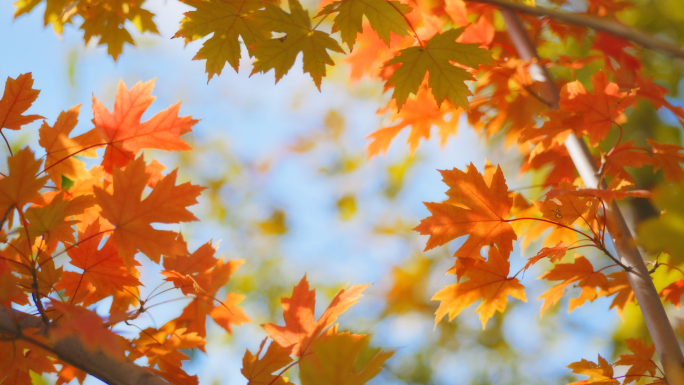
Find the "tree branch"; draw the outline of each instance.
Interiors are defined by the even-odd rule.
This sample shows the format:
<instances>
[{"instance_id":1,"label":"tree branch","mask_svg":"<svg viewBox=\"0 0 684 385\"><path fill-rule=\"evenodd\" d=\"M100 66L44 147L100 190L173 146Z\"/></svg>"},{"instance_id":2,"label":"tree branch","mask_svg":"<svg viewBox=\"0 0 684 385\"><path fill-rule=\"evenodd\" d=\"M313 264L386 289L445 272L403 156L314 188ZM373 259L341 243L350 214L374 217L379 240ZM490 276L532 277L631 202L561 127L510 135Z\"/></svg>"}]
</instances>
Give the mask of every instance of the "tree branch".
<instances>
[{"instance_id":1,"label":"tree branch","mask_svg":"<svg viewBox=\"0 0 684 385\"><path fill-rule=\"evenodd\" d=\"M169 385L166 381L162 380L151 372L127 360L118 360L99 351L91 351L85 348L77 336L68 337L57 342L52 346L45 346L23 335L23 329L38 328L43 335L47 335L47 327L39 317L24 313L4 305L0 305L0 333L14 336L34 344L53 353L55 357L111 385Z\"/></svg>"},{"instance_id":2,"label":"tree branch","mask_svg":"<svg viewBox=\"0 0 684 385\"><path fill-rule=\"evenodd\" d=\"M547 16L554 19L604 32L636 43L642 46L684 59L684 50L678 46L653 37L645 33L633 29L620 23L588 15L570 13L548 9L541 7L533 7L520 3L516 3L506 0L464 0L470 2L475 2L491 4L502 8L511 9L523 13L538 16Z\"/></svg>"},{"instance_id":3,"label":"tree branch","mask_svg":"<svg viewBox=\"0 0 684 385\"><path fill-rule=\"evenodd\" d=\"M662 363L665 375L670 385L684 384L684 357L656 290L631 233L615 201L606 208L606 225L616 251L622 263L633 270L627 272L627 278L632 288L650 334ZM565 145L580 175L587 186L599 186L598 169L585 142L571 134L565 141ZM507 25L510 36L523 60L539 59L535 48L526 33L514 11L502 7L502 14ZM557 109L560 93L546 69L535 62L530 65L530 72L534 79L542 79L542 96L548 101L552 109ZM601 187L605 189L605 183Z\"/></svg>"}]
</instances>

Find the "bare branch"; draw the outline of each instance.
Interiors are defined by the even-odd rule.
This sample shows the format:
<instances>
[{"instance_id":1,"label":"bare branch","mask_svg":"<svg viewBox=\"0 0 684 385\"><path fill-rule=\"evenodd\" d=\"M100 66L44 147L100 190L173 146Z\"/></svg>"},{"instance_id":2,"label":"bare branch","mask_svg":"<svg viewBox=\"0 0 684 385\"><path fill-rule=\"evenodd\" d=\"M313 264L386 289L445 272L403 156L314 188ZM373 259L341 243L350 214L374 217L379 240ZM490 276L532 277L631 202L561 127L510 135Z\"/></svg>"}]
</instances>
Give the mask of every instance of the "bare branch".
<instances>
[{"instance_id":1,"label":"bare branch","mask_svg":"<svg viewBox=\"0 0 684 385\"><path fill-rule=\"evenodd\" d=\"M63 339L51 346L45 346L22 334L23 329L38 328L45 336L47 328L40 318L11 308L0 304L0 333L7 335L12 335L36 345L53 353L55 357L111 385L169 385L168 383L144 368L124 359L118 360L99 351L91 351L85 348L77 336L70 337Z\"/></svg>"}]
</instances>

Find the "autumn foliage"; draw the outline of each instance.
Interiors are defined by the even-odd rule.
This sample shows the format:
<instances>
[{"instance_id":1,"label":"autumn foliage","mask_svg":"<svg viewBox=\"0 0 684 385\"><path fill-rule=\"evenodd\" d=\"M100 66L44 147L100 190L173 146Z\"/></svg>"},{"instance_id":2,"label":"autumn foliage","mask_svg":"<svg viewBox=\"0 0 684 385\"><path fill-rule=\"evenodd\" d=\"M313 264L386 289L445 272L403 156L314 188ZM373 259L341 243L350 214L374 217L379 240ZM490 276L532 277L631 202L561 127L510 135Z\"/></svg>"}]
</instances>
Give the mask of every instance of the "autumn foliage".
<instances>
[{"instance_id":1,"label":"autumn foliage","mask_svg":"<svg viewBox=\"0 0 684 385\"><path fill-rule=\"evenodd\" d=\"M538 298L541 316L567 297L570 312L601 297L611 297L611 305L621 317L636 296L629 279L636 272L613 247L611 239L633 235L609 233L614 203L650 198L663 213L639 225L637 242L649 252L649 275L663 265L679 271L684 248L681 238L684 147L647 138L629 138L624 127L629 111L644 103L684 125L684 109L667 100L668 90L646 71L644 54L625 38L548 17L520 15L527 37L514 37L498 5L458 0L337 0L306 9L298 0L279 2L260 0L179 0L190 7L173 37L198 50L193 60L204 60L208 80L223 73L226 63L237 72L244 52L253 58L251 74L274 72L276 83L291 70L298 58L318 89L331 66L340 61L350 65L352 81L365 77L383 83L389 104L380 110L392 122L369 135L368 159L386 152L402 131L408 131L409 153L437 131L443 144L466 120L483 138L520 152L520 175L538 175L539 184L523 192L510 189L501 167L487 163L440 171L446 196L442 202L425 202L429 214L413 230L427 237L425 251L461 240L448 273L457 277L431 297L438 302L435 321L451 320L475 303L483 329L496 312L505 312L510 297L520 301ZM177 182L177 173L141 156L142 149L190 150L181 136L190 132L198 120L179 115L179 103L141 123L141 116L152 103L153 80L128 88L120 82L112 112L93 96L93 130L70 138L78 118L80 105L60 114L51 126L44 120L39 132L44 161L27 147L7 157L9 173L0 180L0 209L5 247L0 260L0 301L3 306L34 304L47 329L27 329L0 344L4 352L0 368L11 368L2 383L31 383L27 374L59 371L60 383L84 376L50 351L50 345L75 334L79 325L89 325L89 333L78 337L87 348L132 361L145 356L148 369L171 383L190 384L198 381L180 368L187 357L179 349L204 348L207 316L229 333L233 326L252 321L238 305L244 296L235 292L219 298L217 294L244 261L218 259L210 242L191 252L180 234L157 226L198 220L189 210L204 187ZM282 302L284 325L262 324L267 337L255 353L245 352L242 372L250 384L287 384L286 370L298 364L301 383L365 383L379 373L392 351L369 348L369 336L339 331L336 318L358 300L367 284L342 289L318 319L314 318L315 294L305 277ZM116 61L125 43L134 44L127 25L158 34L150 12L142 8L144 1L46 0L45 21L61 34L65 24L79 22L86 42L96 36ZM110 331L116 324L133 320L149 309L153 295L142 297L136 268L142 256L163 267L158 283L193 298L178 317L159 328L142 330L137 338L128 341ZM653 359L656 347L636 338L624 341L630 352L612 364L599 355L596 363L584 359L567 367L589 379L572 384L621 384L665 381L667 368L661 369ZM24 115L38 95L29 73L8 79L0 106L2 129L17 130L43 116ZM628 3L605 0L590 0L574 14L613 23ZM598 183L590 186L580 178L566 142L578 137L597 171ZM684 288L684 277L678 277L658 292L663 302L679 307ZM525 272L536 264L545 271L537 278L549 282L547 291L533 292L525 288ZM665 183L652 191L638 187L633 173L642 169L657 174ZM521 59L520 38L532 42L550 57ZM521 269L510 271L516 242L533 253ZM106 320L86 308L108 297L114 298ZM17 0L16 17L31 11L41 0ZM87 169L80 157L95 157L97 148L105 148L101 164ZM562 49L576 39L586 42L570 57ZM65 254L76 272L58 267L54 259ZM548 5L563 12L576 2L555 0ZM545 99L544 87L559 87L558 100ZM614 375L613 366L627 366L625 375ZM540 76L543 65L555 78Z\"/></svg>"}]
</instances>

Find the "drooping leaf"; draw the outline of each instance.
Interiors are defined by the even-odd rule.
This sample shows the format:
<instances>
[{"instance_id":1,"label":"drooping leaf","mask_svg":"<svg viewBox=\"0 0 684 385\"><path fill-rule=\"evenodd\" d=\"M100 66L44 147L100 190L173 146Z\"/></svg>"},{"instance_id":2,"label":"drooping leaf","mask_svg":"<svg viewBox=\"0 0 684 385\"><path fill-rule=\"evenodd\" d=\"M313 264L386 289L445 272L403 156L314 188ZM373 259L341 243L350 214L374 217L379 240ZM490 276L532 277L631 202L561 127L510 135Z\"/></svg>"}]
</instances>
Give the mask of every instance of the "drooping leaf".
<instances>
[{"instance_id":1,"label":"drooping leaf","mask_svg":"<svg viewBox=\"0 0 684 385\"><path fill-rule=\"evenodd\" d=\"M635 296L631 286L627 279L626 271L613 272L607 276L610 280L608 282L608 286L604 295L609 296L616 294L609 309L616 308L619 316L624 319L624 312L626 305L635 302Z\"/></svg>"},{"instance_id":2,"label":"drooping leaf","mask_svg":"<svg viewBox=\"0 0 684 385\"><path fill-rule=\"evenodd\" d=\"M320 91L321 80L326 74L326 65L335 65L327 50L344 53L343 49L339 45L329 34L313 29L308 11L303 8L298 0L288 0L290 14L272 4L267 4L264 10L255 12L255 19L269 30L287 34L282 38L265 40L255 43L252 49L255 59L252 75L259 72L265 73L272 69L275 70L276 83L291 69L300 51L303 56L303 71L309 74Z\"/></svg>"},{"instance_id":3,"label":"drooping leaf","mask_svg":"<svg viewBox=\"0 0 684 385\"><path fill-rule=\"evenodd\" d=\"M639 381L641 377L648 373L652 376L656 375L657 365L653 362L652 358L655 352L655 345L651 343L648 347L642 339L628 339L624 341L633 354L626 354L620 355L620 359L613 365L625 365L630 367L625 376L625 379L622 385Z\"/></svg>"},{"instance_id":4,"label":"drooping leaf","mask_svg":"<svg viewBox=\"0 0 684 385\"><path fill-rule=\"evenodd\" d=\"M528 259L528 261L524 267L524 270L526 270L540 260L547 257L549 258L551 262L556 262L561 261L566 254L568 250L568 246L563 244L563 242L559 242L558 244L552 247L546 247L541 250L533 257Z\"/></svg>"},{"instance_id":5,"label":"drooping leaf","mask_svg":"<svg viewBox=\"0 0 684 385\"><path fill-rule=\"evenodd\" d=\"M386 88L394 88L392 96L396 101L398 109L402 108L410 94L417 94L424 77L429 74L428 83L439 107L447 97L453 105L468 109L468 103L467 96L472 95L463 81L475 79L465 69L455 66L451 62L476 69L479 65L489 65L493 63L490 52L480 48L478 44L467 44L457 43L456 39L464 31L460 29L452 29L446 32L436 34L422 46L417 46L403 49L394 58L387 62L387 65L400 65L387 81Z\"/></svg>"},{"instance_id":6,"label":"drooping leaf","mask_svg":"<svg viewBox=\"0 0 684 385\"><path fill-rule=\"evenodd\" d=\"M195 8L195 10L185 13L180 26L173 38L183 37L186 45L191 42L212 34L212 36L204 42L202 47L193 58L193 60L206 60L206 70L209 81L215 75L220 75L227 62L237 73L241 54L240 43L238 39L241 38L248 50L249 54L253 56L253 47L255 43L260 42L271 37L270 31L262 27L251 15L257 10L263 9L266 2L259 0L226 0L216 1L204 0L200 1L192 0L181 0L185 4Z\"/></svg>"},{"instance_id":7,"label":"drooping leaf","mask_svg":"<svg viewBox=\"0 0 684 385\"><path fill-rule=\"evenodd\" d=\"M484 329L489 319L494 315L496 311L503 312L507 305L507 297L510 296L526 302L524 287L516 277L509 277L510 262L493 246L489 248L489 255L486 261L478 262L466 271L464 276L470 279L464 282L450 285L439 291L431 299L441 301L440 305L436 312L436 324L448 313L450 322L464 309L477 300L482 300L475 312L480 314L480 319Z\"/></svg>"},{"instance_id":8,"label":"drooping leaf","mask_svg":"<svg viewBox=\"0 0 684 385\"><path fill-rule=\"evenodd\" d=\"M362 25L363 15L367 18L371 27L388 46L390 42L390 33L394 33L400 36L405 36L409 34L409 25L404 15L412 10L412 8L398 1L388 0L337 0L325 6L316 17L337 13L332 29L333 33L340 31L343 42L352 50L356 40L357 35L363 31Z\"/></svg>"},{"instance_id":9,"label":"drooping leaf","mask_svg":"<svg viewBox=\"0 0 684 385\"><path fill-rule=\"evenodd\" d=\"M545 292L539 299L545 299L541 311L541 316L549 308L560 300L564 293L565 288L574 283L583 290L578 298L571 298L569 304L569 312L580 306L586 301L592 301L596 299L608 289L608 281L606 276L600 271L595 272L591 263L584 256L576 255L574 263L560 264L555 265L553 269L543 274L539 279L545 279L551 281L563 281Z\"/></svg>"},{"instance_id":10,"label":"drooping leaf","mask_svg":"<svg viewBox=\"0 0 684 385\"><path fill-rule=\"evenodd\" d=\"M599 355L598 358L598 364L594 363L594 362L583 359L579 362L576 362L566 366L571 369L573 373L584 375L589 377L588 380L576 382L567 385L593 384L614 385L620 385L620 381L614 378L613 377L613 368L604 358Z\"/></svg>"}]
</instances>

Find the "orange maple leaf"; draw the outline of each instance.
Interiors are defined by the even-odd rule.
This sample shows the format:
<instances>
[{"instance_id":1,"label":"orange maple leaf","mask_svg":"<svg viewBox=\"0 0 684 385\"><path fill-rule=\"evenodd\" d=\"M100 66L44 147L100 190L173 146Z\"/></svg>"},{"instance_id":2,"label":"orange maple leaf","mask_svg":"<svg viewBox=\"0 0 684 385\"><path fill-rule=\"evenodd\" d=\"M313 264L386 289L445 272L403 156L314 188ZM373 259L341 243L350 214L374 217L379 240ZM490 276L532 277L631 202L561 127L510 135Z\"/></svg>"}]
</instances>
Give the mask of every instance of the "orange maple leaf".
<instances>
[{"instance_id":1,"label":"orange maple leaf","mask_svg":"<svg viewBox=\"0 0 684 385\"><path fill-rule=\"evenodd\" d=\"M635 354L628 354L620 355L620 359L613 365L629 365L630 367L625 376L624 384L638 381L647 371L652 376L654 376L658 367L652 359L653 355L655 352L655 346L653 343L648 347L642 339L627 339L626 341L627 347Z\"/></svg>"},{"instance_id":2,"label":"orange maple leaf","mask_svg":"<svg viewBox=\"0 0 684 385\"><path fill-rule=\"evenodd\" d=\"M61 112L54 125L50 126L44 121L39 131L39 143L46 151L46 158L44 168L56 186L60 186L62 182L61 175L65 176L72 180L86 179L88 174L85 168L85 163L72 156L77 154L81 156L96 157L96 147L102 143L102 139L94 128L89 131L74 138L69 138L69 134L76 126L81 105L77 105L65 112Z\"/></svg>"},{"instance_id":3,"label":"orange maple leaf","mask_svg":"<svg viewBox=\"0 0 684 385\"><path fill-rule=\"evenodd\" d=\"M634 102L636 97L636 91L627 92L619 92L619 86L615 83L608 82L606 74L600 71L592 76L593 94L589 94L579 80L566 84L561 91L560 107L564 110L581 114L584 120L584 124L576 128L577 133L588 136L591 146L596 147L601 140L605 138L613 123L619 124L626 121L623 114L624 110Z\"/></svg>"},{"instance_id":4,"label":"orange maple leaf","mask_svg":"<svg viewBox=\"0 0 684 385\"><path fill-rule=\"evenodd\" d=\"M44 117L37 115L22 115L32 104L37 98L40 92L39 90L32 89L33 81L31 72L20 75L15 79L8 77L6 83L2 99L0 99L0 129L5 128L14 130L18 130L24 125L39 119L44 119Z\"/></svg>"},{"instance_id":5,"label":"orange maple leaf","mask_svg":"<svg viewBox=\"0 0 684 385\"><path fill-rule=\"evenodd\" d=\"M95 185L93 189L97 200L102 209L101 216L115 226L112 237L117 246L119 254L126 266L132 267L134 254L139 250L154 262L159 263L162 254L171 257L188 253L184 244L176 239L176 232L154 229L150 223L176 223L198 220L185 207L197 203L196 199L204 188L186 183L176 186L176 169L160 181L146 198L142 199L142 194L150 176L145 171L145 164L142 155L129 164L125 170L113 169L113 194Z\"/></svg>"},{"instance_id":6,"label":"orange maple leaf","mask_svg":"<svg viewBox=\"0 0 684 385\"><path fill-rule=\"evenodd\" d=\"M684 295L684 279L678 279L673 282L662 290L659 294L665 301L669 301L678 308L680 307L681 296Z\"/></svg>"},{"instance_id":7,"label":"orange maple leaf","mask_svg":"<svg viewBox=\"0 0 684 385\"><path fill-rule=\"evenodd\" d=\"M581 288L582 292L578 298L571 298L569 304L569 312L580 306L586 301L593 301L605 292L609 288L607 277L599 271L594 271L591 263L584 256L576 255L573 263L555 265L553 269L543 274L539 279L544 279L552 281L564 280L545 292L539 299L544 299L544 303L541 309L541 316L551 306L557 303L563 295L564 289L572 283L577 282L577 286ZM600 290L597 292L597 286Z\"/></svg>"},{"instance_id":8,"label":"orange maple leaf","mask_svg":"<svg viewBox=\"0 0 684 385\"><path fill-rule=\"evenodd\" d=\"M27 204L40 196L39 190L45 186L48 176L37 177L42 161L36 160L32 151L27 147L8 157L8 164L9 172L7 177L0 179L0 216L4 215L10 206L21 209Z\"/></svg>"},{"instance_id":9,"label":"orange maple leaf","mask_svg":"<svg viewBox=\"0 0 684 385\"><path fill-rule=\"evenodd\" d=\"M272 373L283 368L294 360L288 355L288 350L281 347L275 342L271 343L263 357L259 358L266 342L268 338L265 338L262 342L258 350L254 355L247 349L243 358L243 367L240 371L248 381L248 385L287 385L291 383L281 376L272 374Z\"/></svg>"},{"instance_id":10,"label":"orange maple leaf","mask_svg":"<svg viewBox=\"0 0 684 385\"><path fill-rule=\"evenodd\" d=\"M551 262L557 262L562 260L568 250L568 246L564 245L563 242L559 242L559 243L552 247L546 247L541 250L533 257L528 259L528 261L523 269L526 270L540 260L548 256Z\"/></svg>"},{"instance_id":11,"label":"orange maple leaf","mask_svg":"<svg viewBox=\"0 0 684 385\"><path fill-rule=\"evenodd\" d=\"M635 296L631 286L627 279L626 271L620 271L609 274L607 277L612 279L608 282L608 286L606 290L605 296L610 296L614 294L617 294L613 300L609 309L616 308L619 316L624 320L624 312L626 305L635 301Z\"/></svg>"},{"instance_id":12,"label":"orange maple leaf","mask_svg":"<svg viewBox=\"0 0 684 385\"><path fill-rule=\"evenodd\" d=\"M105 234L101 231L99 221L95 221L86 228L85 232L79 232L79 242L76 247L67 248L67 253L71 259L70 264L83 270L81 274L69 271L63 273L64 279L56 286L57 290L65 289L67 297L72 298L72 303L78 303L78 300L74 301L82 284L84 288L89 282L95 289L93 299L88 300L82 305L87 306L98 300L111 295L113 291L123 290L125 286L138 286L142 283L124 267L122 259L118 255L116 246L112 238L108 239L104 246L100 249L98 248Z\"/></svg>"},{"instance_id":13,"label":"orange maple leaf","mask_svg":"<svg viewBox=\"0 0 684 385\"><path fill-rule=\"evenodd\" d=\"M55 368L51 360L47 351L37 348L34 344L18 339L14 339L9 341L0 341L0 355L3 359L0 362L0 380L3 384L22 385L34 385L29 371L36 373L51 373L55 372Z\"/></svg>"},{"instance_id":14,"label":"orange maple leaf","mask_svg":"<svg viewBox=\"0 0 684 385\"><path fill-rule=\"evenodd\" d=\"M597 384L612 385L619 385L620 381L613 378L613 369L612 365L599 355L598 358L598 364L594 363L594 362L583 359L579 362L576 362L566 366L571 369L573 373L584 375L589 377L589 379L568 384L569 385Z\"/></svg>"},{"instance_id":15,"label":"orange maple leaf","mask_svg":"<svg viewBox=\"0 0 684 385\"><path fill-rule=\"evenodd\" d=\"M648 144L653 148L653 162L654 172L662 168L665 179L676 182L684 180L684 170L680 164L684 162L684 154L679 151L684 151L683 147L673 144L661 144L651 139L647 139Z\"/></svg>"},{"instance_id":16,"label":"orange maple leaf","mask_svg":"<svg viewBox=\"0 0 684 385\"><path fill-rule=\"evenodd\" d=\"M368 160L382 152L386 154L391 141L405 128L410 126L411 130L407 142L410 154L414 153L419 143L422 138L429 139L432 126L437 126L441 137L441 141L444 145L449 135L455 135L458 124L459 109L455 108L449 103L443 103L439 107L427 88L421 87L415 98L408 99L406 103L400 111L396 112L393 101L386 108L380 109L377 113L383 113L387 111L392 111L391 118L393 122L399 120L399 122L391 126L382 128L365 138L374 140L367 146L367 154Z\"/></svg>"},{"instance_id":17,"label":"orange maple leaf","mask_svg":"<svg viewBox=\"0 0 684 385\"><path fill-rule=\"evenodd\" d=\"M310 289L305 275L298 285L294 287L292 297L281 299L285 326L280 326L273 324L263 324L262 326L272 339L281 346L291 355L300 357L305 354L316 337L336 321L338 315L344 312L360 298L362 292L368 285L354 285L349 290L343 289L336 295L324 313L317 321L314 317L315 299L315 291Z\"/></svg>"},{"instance_id":18,"label":"orange maple leaf","mask_svg":"<svg viewBox=\"0 0 684 385\"><path fill-rule=\"evenodd\" d=\"M516 277L508 277L510 264L500 251L492 246L489 250L489 255L486 261L476 263L463 274L470 279L468 281L450 285L437 292L431 299L441 301L440 305L436 312L436 325L445 315L449 314L449 321L453 320L463 309L469 306L478 299L483 299L475 313L479 313L484 330L489 319L494 315L496 311L503 312L507 305L507 297L510 296L526 302L524 287Z\"/></svg>"},{"instance_id":19,"label":"orange maple leaf","mask_svg":"<svg viewBox=\"0 0 684 385\"><path fill-rule=\"evenodd\" d=\"M450 188L446 193L449 198L445 203L424 203L433 215L424 219L414 230L424 235L430 235L425 250L443 245L452 240L464 235L468 235L468 240L454 253L455 257L464 257L477 258L482 247L495 244L506 259L511 252L513 242L517 237L511 226L507 221L512 204L512 200L508 194L508 189L500 167L496 171L490 184L486 183L483 177L471 162L466 173L457 169L449 170L440 170L444 181Z\"/></svg>"},{"instance_id":20,"label":"orange maple leaf","mask_svg":"<svg viewBox=\"0 0 684 385\"><path fill-rule=\"evenodd\" d=\"M114 109L111 113L102 103L93 96L93 122L97 131L107 144L102 164L107 173L111 173L114 167L123 167L133 160L140 150L144 148L153 148L174 151L190 150L190 146L180 138L180 135L190 132L192 128L198 121L189 116L179 117L180 103L175 104L144 122L140 122L142 115L156 98L151 96L155 81L151 80L145 83L139 82L128 91L122 80L118 84Z\"/></svg>"},{"instance_id":21,"label":"orange maple leaf","mask_svg":"<svg viewBox=\"0 0 684 385\"><path fill-rule=\"evenodd\" d=\"M570 193L577 190L576 186L566 182L562 182L555 193L556 188L547 194L547 200L543 202L534 202L545 219L567 226L571 226L576 221L580 218L589 221L585 215L590 209L590 204L593 198L584 199L576 194Z\"/></svg>"}]
</instances>

